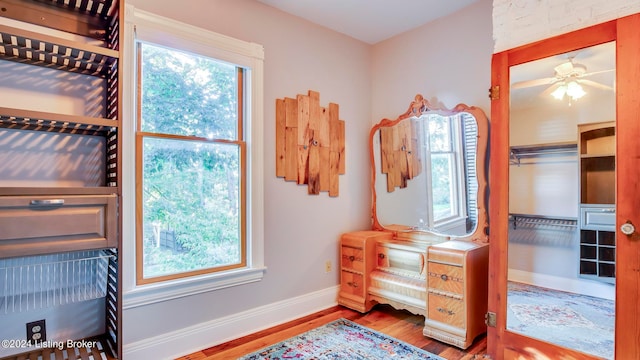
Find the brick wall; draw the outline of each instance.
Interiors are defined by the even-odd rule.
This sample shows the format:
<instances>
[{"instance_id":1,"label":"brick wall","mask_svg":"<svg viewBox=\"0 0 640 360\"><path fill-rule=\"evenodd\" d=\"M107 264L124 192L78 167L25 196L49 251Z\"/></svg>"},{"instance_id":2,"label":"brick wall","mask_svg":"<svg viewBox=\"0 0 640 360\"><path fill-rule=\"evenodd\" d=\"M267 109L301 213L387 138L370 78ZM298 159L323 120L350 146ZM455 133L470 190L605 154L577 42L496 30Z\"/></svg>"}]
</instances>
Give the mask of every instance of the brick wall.
<instances>
[{"instance_id":1,"label":"brick wall","mask_svg":"<svg viewBox=\"0 0 640 360\"><path fill-rule=\"evenodd\" d=\"M640 12L640 0L493 0L493 24L494 52L498 52L529 43L625 16Z\"/></svg>"}]
</instances>

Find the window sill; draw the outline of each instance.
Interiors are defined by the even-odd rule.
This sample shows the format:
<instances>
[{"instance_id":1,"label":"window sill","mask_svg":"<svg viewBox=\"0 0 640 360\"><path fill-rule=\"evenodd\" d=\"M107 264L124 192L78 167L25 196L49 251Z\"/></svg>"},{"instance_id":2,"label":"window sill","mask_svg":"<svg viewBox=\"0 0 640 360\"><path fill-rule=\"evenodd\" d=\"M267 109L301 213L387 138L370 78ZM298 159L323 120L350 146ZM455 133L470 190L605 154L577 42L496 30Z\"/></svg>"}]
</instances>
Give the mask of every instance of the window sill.
<instances>
[{"instance_id":1,"label":"window sill","mask_svg":"<svg viewBox=\"0 0 640 360\"><path fill-rule=\"evenodd\" d=\"M212 274L191 278L140 286L136 287L125 292L123 296L123 310L166 301L192 295L216 290L238 285L246 284L262 280L266 267L259 268L246 268L234 271Z\"/></svg>"},{"instance_id":2,"label":"window sill","mask_svg":"<svg viewBox=\"0 0 640 360\"><path fill-rule=\"evenodd\" d=\"M435 228L436 228L438 232L450 234L463 235L466 230L466 218L457 217L452 219L444 220L436 224ZM461 234L457 233L461 231Z\"/></svg>"}]
</instances>

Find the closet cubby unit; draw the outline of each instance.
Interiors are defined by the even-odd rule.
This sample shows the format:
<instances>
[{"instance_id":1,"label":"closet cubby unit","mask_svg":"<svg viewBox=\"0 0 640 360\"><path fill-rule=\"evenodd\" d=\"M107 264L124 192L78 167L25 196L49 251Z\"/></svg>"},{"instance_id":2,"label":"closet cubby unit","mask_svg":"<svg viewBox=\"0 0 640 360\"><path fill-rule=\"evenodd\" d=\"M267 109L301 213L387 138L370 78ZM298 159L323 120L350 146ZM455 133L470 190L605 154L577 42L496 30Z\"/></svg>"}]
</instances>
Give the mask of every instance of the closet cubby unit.
<instances>
[{"instance_id":1,"label":"closet cubby unit","mask_svg":"<svg viewBox=\"0 0 640 360\"><path fill-rule=\"evenodd\" d=\"M611 283L615 283L615 271L616 267L615 260L615 231L592 230L582 229L580 233L580 273L582 277L589 278Z\"/></svg>"},{"instance_id":2,"label":"closet cubby unit","mask_svg":"<svg viewBox=\"0 0 640 360\"><path fill-rule=\"evenodd\" d=\"M120 0L0 0L0 230L0 307L0 320L3 324L2 336L24 338L24 320L34 310L34 316L56 319L80 317L74 308L101 314L90 324L53 321L47 321L47 341L61 341L91 339L100 342L99 349L92 349L94 358L117 359L121 351L119 258L121 246L121 219L118 212L121 200L121 129L122 119L121 80L121 51L124 2ZM17 355L14 350L0 349L0 358ZM24 358L49 357L32 352ZM75 349L81 353L87 349Z\"/></svg>"},{"instance_id":3,"label":"closet cubby unit","mask_svg":"<svg viewBox=\"0 0 640 360\"><path fill-rule=\"evenodd\" d=\"M600 123L580 125L578 129L580 161L579 171L580 185L580 259L579 272L581 277L615 284L616 262L615 256L616 249L615 226L616 222L615 205L615 122Z\"/></svg>"}]
</instances>

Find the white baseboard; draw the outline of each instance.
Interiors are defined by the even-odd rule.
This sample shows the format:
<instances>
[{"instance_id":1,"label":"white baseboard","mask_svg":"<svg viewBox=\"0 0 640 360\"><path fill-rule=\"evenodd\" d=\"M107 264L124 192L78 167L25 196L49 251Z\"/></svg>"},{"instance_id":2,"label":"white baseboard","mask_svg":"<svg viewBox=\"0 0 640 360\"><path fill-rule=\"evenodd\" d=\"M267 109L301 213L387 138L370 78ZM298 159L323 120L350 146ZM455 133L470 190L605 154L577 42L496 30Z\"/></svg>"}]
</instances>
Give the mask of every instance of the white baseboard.
<instances>
[{"instance_id":1,"label":"white baseboard","mask_svg":"<svg viewBox=\"0 0 640 360\"><path fill-rule=\"evenodd\" d=\"M615 286L611 284L603 283L586 279L574 279L536 273L513 269L508 269L508 280L564 291L612 300L615 300Z\"/></svg>"},{"instance_id":2,"label":"white baseboard","mask_svg":"<svg viewBox=\"0 0 640 360\"><path fill-rule=\"evenodd\" d=\"M160 335L123 345L123 360L149 359L173 359L253 333L337 305L337 298L339 287L335 286L308 294L252 309L239 313L215 319Z\"/></svg>"}]
</instances>

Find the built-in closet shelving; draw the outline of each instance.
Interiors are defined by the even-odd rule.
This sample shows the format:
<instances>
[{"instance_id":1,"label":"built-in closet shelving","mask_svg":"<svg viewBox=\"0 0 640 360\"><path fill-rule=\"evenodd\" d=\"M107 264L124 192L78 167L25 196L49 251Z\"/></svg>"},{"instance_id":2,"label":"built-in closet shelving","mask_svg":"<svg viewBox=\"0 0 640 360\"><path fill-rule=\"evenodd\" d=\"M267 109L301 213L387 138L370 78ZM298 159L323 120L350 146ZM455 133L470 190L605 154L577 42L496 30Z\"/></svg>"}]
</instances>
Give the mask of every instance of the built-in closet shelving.
<instances>
[{"instance_id":1,"label":"built-in closet shelving","mask_svg":"<svg viewBox=\"0 0 640 360\"><path fill-rule=\"evenodd\" d=\"M4 161L0 169L0 318L17 312L26 313L35 309L41 317L43 309L56 318L66 315L56 313L61 305L103 297L104 334L87 334L86 338L101 343L97 348L73 350L82 358L118 358L120 351L120 318L119 263L121 236L118 209L120 201L121 143L120 131L122 120L120 69L122 65L120 60L121 28L124 7L120 0L0 0L0 65L15 64L9 87L15 86L15 91L0 89L7 96L22 97L16 106L5 101L0 104L0 155ZM47 77L46 83L56 82L50 88L61 89L84 87L87 91L77 96L84 105L80 110L61 111L56 107L45 109L47 102L39 99L40 84L33 76L41 68L58 75ZM16 339L24 339L25 324L2 321L4 327L15 328ZM49 342L85 339L81 334L77 339L59 339L48 337ZM47 349L37 349L38 354L29 356L49 356ZM38 154L54 154L40 160ZM68 329L62 329L62 333L76 333ZM67 173L79 173L77 179ZM29 152L36 147L39 152Z\"/></svg>"},{"instance_id":2,"label":"built-in closet shelving","mask_svg":"<svg viewBox=\"0 0 640 360\"><path fill-rule=\"evenodd\" d=\"M523 159L527 159L552 156L575 156L577 153L577 143L573 142L563 142L561 143L554 143L530 145L511 146L510 151L510 163L513 165L519 165Z\"/></svg>"},{"instance_id":3,"label":"built-in closet shelving","mask_svg":"<svg viewBox=\"0 0 640 360\"><path fill-rule=\"evenodd\" d=\"M615 206L615 123L611 122L579 125L580 181L580 276L611 283L615 283L616 261L615 257L616 249L615 226L616 221Z\"/></svg>"}]
</instances>

